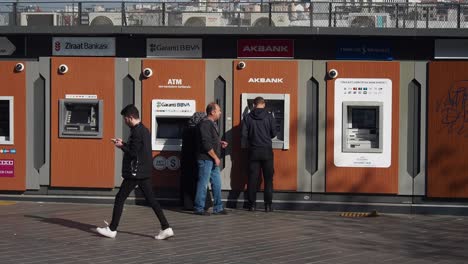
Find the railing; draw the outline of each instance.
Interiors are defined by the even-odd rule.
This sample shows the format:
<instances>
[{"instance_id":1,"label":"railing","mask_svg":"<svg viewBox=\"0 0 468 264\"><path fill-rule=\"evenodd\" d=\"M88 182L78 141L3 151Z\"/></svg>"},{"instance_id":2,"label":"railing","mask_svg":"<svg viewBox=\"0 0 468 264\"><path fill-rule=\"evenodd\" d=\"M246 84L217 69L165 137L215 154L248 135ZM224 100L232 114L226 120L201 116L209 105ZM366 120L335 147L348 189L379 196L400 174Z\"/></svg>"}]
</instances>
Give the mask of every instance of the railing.
<instances>
[{"instance_id":1,"label":"railing","mask_svg":"<svg viewBox=\"0 0 468 264\"><path fill-rule=\"evenodd\" d=\"M96 2L92 1L66 2L0 2L0 26L137 26L170 27L174 26L197 27L293 27L392 28L468 28L468 4L450 3L368 3L362 4L354 2L312 2L254 1L246 2L242 1L178 2L120 2L106 1Z\"/></svg>"}]
</instances>

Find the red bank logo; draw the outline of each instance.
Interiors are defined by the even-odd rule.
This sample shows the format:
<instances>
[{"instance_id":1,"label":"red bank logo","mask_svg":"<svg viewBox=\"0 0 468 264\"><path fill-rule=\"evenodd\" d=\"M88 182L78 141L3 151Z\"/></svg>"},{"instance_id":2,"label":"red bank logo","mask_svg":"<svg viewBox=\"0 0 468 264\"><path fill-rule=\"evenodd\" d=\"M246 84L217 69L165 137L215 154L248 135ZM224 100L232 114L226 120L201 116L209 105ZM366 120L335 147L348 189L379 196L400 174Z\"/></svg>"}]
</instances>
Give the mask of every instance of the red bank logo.
<instances>
[{"instance_id":1,"label":"red bank logo","mask_svg":"<svg viewBox=\"0 0 468 264\"><path fill-rule=\"evenodd\" d=\"M245 52L287 52L285 53L289 52L289 47L287 46L277 46L265 45L267 46L260 45L256 46L252 45L253 46L245 46L242 51Z\"/></svg>"},{"instance_id":2,"label":"red bank logo","mask_svg":"<svg viewBox=\"0 0 468 264\"><path fill-rule=\"evenodd\" d=\"M54 47L55 51L60 51L61 49L61 43L58 41L57 41L54 43Z\"/></svg>"},{"instance_id":3,"label":"red bank logo","mask_svg":"<svg viewBox=\"0 0 468 264\"><path fill-rule=\"evenodd\" d=\"M294 41L285 39L262 40L252 39L239 39L238 42L238 57L290 57L288 58L294 57Z\"/></svg>"}]
</instances>

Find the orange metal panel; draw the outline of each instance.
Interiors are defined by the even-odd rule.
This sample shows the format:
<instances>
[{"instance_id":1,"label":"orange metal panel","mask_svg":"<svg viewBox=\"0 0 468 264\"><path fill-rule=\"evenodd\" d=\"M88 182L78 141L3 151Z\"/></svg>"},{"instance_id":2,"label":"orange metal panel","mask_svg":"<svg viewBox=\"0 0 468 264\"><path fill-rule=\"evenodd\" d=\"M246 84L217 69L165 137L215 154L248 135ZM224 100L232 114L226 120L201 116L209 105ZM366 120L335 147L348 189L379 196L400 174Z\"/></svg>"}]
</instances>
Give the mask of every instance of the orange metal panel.
<instances>
[{"instance_id":1,"label":"orange metal panel","mask_svg":"<svg viewBox=\"0 0 468 264\"><path fill-rule=\"evenodd\" d=\"M114 146L109 139L115 137L115 118L121 114L115 112L114 58L83 58L61 57L51 59L51 186L58 187L114 188ZM64 99L66 94L80 94L95 95L104 102L103 121L103 139L66 138L59 138L59 126L59 99ZM69 68L68 73L62 75L57 72L59 64L66 64Z\"/></svg>"},{"instance_id":2,"label":"orange metal panel","mask_svg":"<svg viewBox=\"0 0 468 264\"><path fill-rule=\"evenodd\" d=\"M427 126L428 130L427 161L427 196L432 197L457 198L468 198L468 103L468 62L464 61L452 62L442 62L429 62L429 69L428 106L428 122Z\"/></svg>"},{"instance_id":3,"label":"orange metal panel","mask_svg":"<svg viewBox=\"0 0 468 264\"><path fill-rule=\"evenodd\" d=\"M399 137L398 133L399 129L399 85L400 81L399 74L400 68L398 62L327 62L327 72L331 69L337 69L339 73L339 78L387 78L391 80L393 85L392 96L392 141L391 164L389 168L353 168L336 167L334 164L334 95L334 80L327 80L327 106L326 151L326 192L355 193L398 194L398 151Z\"/></svg>"},{"instance_id":4,"label":"orange metal panel","mask_svg":"<svg viewBox=\"0 0 468 264\"><path fill-rule=\"evenodd\" d=\"M26 73L27 69L21 72L15 72L14 69L17 61L0 61L0 83L2 84L0 87L0 96L13 96L14 112L14 145L4 145L0 144L0 149L16 149L16 154L10 154L0 153L0 160L14 160L14 177L0 177L0 190L5 190L24 191L26 188L26 133L27 126L26 121Z\"/></svg>"},{"instance_id":5,"label":"orange metal panel","mask_svg":"<svg viewBox=\"0 0 468 264\"><path fill-rule=\"evenodd\" d=\"M297 109L298 65L296 61L263 61L247 60L245 69L238 69L237 64L241 61L237 60L233 62L234 76L233 105L234 112L233 117L233 145L231 183L232 190L243 190L246 186L248 175L248 157L246 149L241 149L240 144L241 106L241 93L267 93L290 94L290 145L288 150L274 150L274 190L297 191ZM270 84L248 83L249 78L283 78L283 83L279 84Z\"/></svg>"},{"instance_id":6,"label":"orange metal panel","mask_svg":"<svg viewBox=\"0 0 468 264\"><path fill-rule=\"evenodd\" d=\"M142 68L152 68L153 74L151 77L142 81L142 122L149 128L151 128L151 105L153 99L163 99L196 100L196 111L205 111L205 60L144 60L142 63ZM161 171L153 170L153 185L161 187L179 188L180 174L180 170L173 171L168 169ZM182 80L183 86L190 86L190 88L164 88L161 86L168 86L168 81L173 79L178 79ZM153 157L160 155L165 157L176 156L180 159L180 152L158 151L153 151Z\"/></svg>"}]
</instances>

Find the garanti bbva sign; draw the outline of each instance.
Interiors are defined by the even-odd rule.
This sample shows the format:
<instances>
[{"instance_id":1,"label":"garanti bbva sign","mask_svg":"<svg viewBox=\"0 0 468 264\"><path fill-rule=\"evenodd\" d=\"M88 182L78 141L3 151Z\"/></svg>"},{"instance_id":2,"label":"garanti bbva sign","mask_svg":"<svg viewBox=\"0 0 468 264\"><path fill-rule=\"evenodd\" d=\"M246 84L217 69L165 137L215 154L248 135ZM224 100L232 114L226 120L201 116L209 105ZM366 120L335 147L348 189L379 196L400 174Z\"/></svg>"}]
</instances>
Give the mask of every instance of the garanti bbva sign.
<instances>
[{"instance_id":1,"label":"garanti bbva sign","mask_svg":"<svg viewBox=\"0 0 468 264\"><path fill-rule=\"evenodd\" d=\"M115 38L100 38L90 37L86 38L80 37L56 37L52 39L52 54L55 56L115 56Z\"/></svg>"},{"instance_id":2,"label":"garanti bbva sign","mask_svg":"<svg viewBox=\"0 0 468 264\"><path fill-rule=\"evenodd\" d=\"M177 39L161 38L156 39L147 39L147 57L171 57L194 58L202 58L202 39Z\"/></svg>"}]
</instances>

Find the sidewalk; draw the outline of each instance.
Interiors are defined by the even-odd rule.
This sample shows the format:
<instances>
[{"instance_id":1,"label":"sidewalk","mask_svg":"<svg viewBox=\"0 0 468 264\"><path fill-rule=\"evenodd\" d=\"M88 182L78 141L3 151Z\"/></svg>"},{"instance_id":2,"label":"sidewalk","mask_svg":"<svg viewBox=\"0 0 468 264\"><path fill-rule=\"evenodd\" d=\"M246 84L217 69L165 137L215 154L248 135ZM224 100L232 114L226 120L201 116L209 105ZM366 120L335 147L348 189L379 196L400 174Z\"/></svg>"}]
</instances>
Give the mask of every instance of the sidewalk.
<instances>
[{"instance_id":1,"label":"sidewalk","mask_svg":"<svg viewBox=\"0 0 468 264\"><path fill-rule=\"evenodd\" d=\"M153 238L159 229L157 219L149 207L126 205L116 239L102 238L94 232L95 225L104 225L103 220L111 221L112 205L18 202L0 202L0 263L175 263L237 263L241 264L300 263L444 263L468 263L468 217L449 216L399 215L382 215L378 217L351 218L341 217L339 213L321 212L279 211L271 213L231 210L228 216L198 216L172 207L164 211L177 236L166 241L158 241Z\"/></svg>"}]
</instances>

